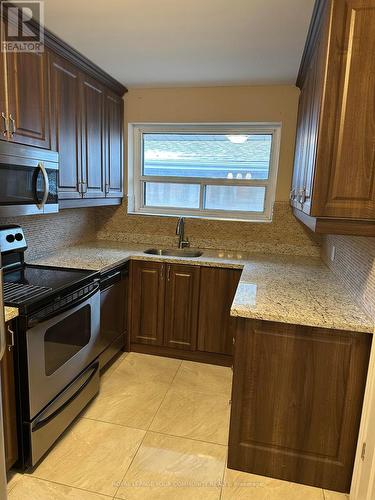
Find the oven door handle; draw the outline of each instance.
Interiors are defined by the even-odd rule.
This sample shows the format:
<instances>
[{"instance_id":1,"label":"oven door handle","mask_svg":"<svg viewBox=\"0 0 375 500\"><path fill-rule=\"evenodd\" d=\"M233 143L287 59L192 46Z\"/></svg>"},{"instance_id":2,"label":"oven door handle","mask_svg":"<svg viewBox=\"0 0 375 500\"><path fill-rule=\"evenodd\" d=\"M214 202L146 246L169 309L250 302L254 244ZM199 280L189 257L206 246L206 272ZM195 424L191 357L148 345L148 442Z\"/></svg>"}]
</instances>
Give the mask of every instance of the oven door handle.
<instances>
[{"instance_id":1,"label":"oven door handle","mask_svg":"<svg viewBox=\"0 0 375 500\"><path fill-rule=\"evenodd\" d=\"M97 372L99 368L99 361L96 361L92 366L90 370L91 372L84 382L75 393L62 404L58 409L51 413L46 415L45 417L45 413L41 416L40 420L36 419L35 423L32 428L32 432L35 432L40 429L46 425L63 411L73 400L77 398L80 394L90 382Z\"/></svg>"},{"instance_id":2,"label":"oven door handle","mask_svg":"<svg viewBox=\"0 0 375 500\"><path fill-rule=\"evenodd\" d=\"M36 203L39 209L43 209L48 199L50 186L49 185L49 180L47 171L43 163L44 162L39 162L37 168L39 168L43 176L44 186L44 192L43 197L40 203ZM37 178L36 176L36 181L34 182L37 182ZM36 191L37 193L37 188Z\"/></svg>"}]
</instances>

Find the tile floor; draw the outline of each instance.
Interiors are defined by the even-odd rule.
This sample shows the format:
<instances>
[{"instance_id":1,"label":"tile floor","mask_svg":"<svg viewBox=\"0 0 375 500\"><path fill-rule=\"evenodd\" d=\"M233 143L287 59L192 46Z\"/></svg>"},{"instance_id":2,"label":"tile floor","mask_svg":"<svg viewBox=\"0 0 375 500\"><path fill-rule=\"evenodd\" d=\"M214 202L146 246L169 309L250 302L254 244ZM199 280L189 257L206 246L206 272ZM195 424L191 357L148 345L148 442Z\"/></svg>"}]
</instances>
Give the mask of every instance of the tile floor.
<instances>
[{"instance_id":1,"label":"tile floor","mask_svg":"<svg viewBox=\"0 0 375 500\"><path fill-rule=\"evenodd\" d=\"M121 355L102 377L100 393L63 436L40 465L30 474L15 474L8 483L9 500L104 500L109 498L127 500L144 499L243 500L346 500L346 495L226 469L231 370L227 368L133 353Z\"/></svg>"}]
</instances>

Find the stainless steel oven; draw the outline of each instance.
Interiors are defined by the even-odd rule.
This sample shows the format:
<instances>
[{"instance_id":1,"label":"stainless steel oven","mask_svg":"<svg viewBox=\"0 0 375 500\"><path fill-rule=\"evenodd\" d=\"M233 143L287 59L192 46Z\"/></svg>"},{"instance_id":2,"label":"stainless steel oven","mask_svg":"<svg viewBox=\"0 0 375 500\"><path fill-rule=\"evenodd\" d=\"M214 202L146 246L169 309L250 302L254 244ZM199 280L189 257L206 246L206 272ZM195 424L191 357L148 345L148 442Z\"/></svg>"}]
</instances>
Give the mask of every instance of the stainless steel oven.
<instances>
[{"instance_id":1,"label":"stainless steel oven","mask_svg":"<svg viewBox=\"0 0 375 500\"><path fill-rule=\"evenodd\" d=\"M58 153L44 150L27 150L20 146L0 141L0 216L6 217L11 216L53 213L58 211Z\"/></svg>"},{"instance_id":2,"label":"stainless steel oven","mask_svg":"<svg viewBox=\"0 0 375 500\"><path fill-rule=\"evenodd\" d=\"M28 407L24 413L27 417L23 419L24 437L24 449L28 450L24 466L33 468L68 426L99 391L99 355L101 350L100 335L100 293L98 279L95 282L62 296L52 304L47 305L41 310L27 316L27 325L25 333L25 351L27 363L28 396L25 401ZM60 309L56 315L53 311L54 307Z\"/></svg>"},{"instance_id":3,"label":"stainless steel oven","mask_svg":"<svg viewBox=\"0 0 375 500\"><path fill-rule=\"evenodd\" d=\"M54 315L49 314L49 306L35 314L29 317L26 333L28 383L29 395L29 411L31 420L66 387L77 376L96 358L100 351L100 296L99 285L97 283L95 288L84 295L84 289L79 291L76 300L72 299L71 303L65 311ZM61 300L67 300L67 296ZM47 319L42 318L47 315Z\"/></svg>"}]
</instances>

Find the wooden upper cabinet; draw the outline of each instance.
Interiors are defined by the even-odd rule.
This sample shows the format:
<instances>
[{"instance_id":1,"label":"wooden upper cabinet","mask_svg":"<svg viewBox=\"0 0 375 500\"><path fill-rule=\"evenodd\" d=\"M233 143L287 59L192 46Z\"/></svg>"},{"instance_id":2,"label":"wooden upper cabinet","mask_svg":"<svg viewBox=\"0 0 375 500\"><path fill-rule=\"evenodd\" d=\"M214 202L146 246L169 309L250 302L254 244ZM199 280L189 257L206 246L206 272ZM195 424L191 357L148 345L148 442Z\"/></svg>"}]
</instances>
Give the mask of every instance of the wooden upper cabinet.
<instances>
[{"instance_id":1,"label":"wooden upper cabinet","mask_svg":"<svg viewBox=\"0 0 375 500\"><path fill-rule=\"evenodd\" d=\"M10 140L17 143L49 149L51 145L50 138L50 118L48 92L48 63L47 52L39 54L33 53L6 53L9 126Z\"/></svg>"},{"instance_id":2,"label":"wooden upper cabinet","mask_svg":"<svg viewBox=\"0 0 375 500\"><path fill-rule=\"evenodd\" d=\"M233 347L233 339L235 335L236 319L230 316L230 310L242 271L234 269L210 268L201 267L201 282L199 302L198 345L200 351L223 354L232 355Z\"/></svg>"},{"instance_id":3,"label":"wooden upper cabinet","mask_svg":"<svg viewBox=\"0 0 375 500\"><path fill-rule=\"evenodd\" d=\"M374 113L375 91L375 0L318 0L316 7L297 83L301 89L296 143L295 166L291 196L291 202L297 216L317 232L328 232L342 234L375 235L375 126Z\"/></svg>"},{"instance_id":4,"label":"wooden upper cabinet","mask_svg":"<svg viewBox=\"0 0 375 500\"><path fill-rule=\"evenodd\" d=\"M7 111L6 90L5 86L6 84L5 73L6 75L5 66L5 54L0 51L0 75L3 75L2 77L0 76L0 140L7 140ZM0 26L2 34L4 29L4 24L2 20Z\"/></svg>"},{"instance_id":5,"label":"wooden upper cabinet","mask_svg":"<svg viewBox=\"0 0 375 500\"><path fill-rule=\"evenodd\" d=\"M59 151L59 199L73 199L82 197L81 190L82 171L81 170L81 128L80 91L79 71L76 67L65 60L51 53L50 60L51 115L52 121L52 149Z\"/></svg>"},{"instance_id":6,"label":"wooden upper cabinet","mask_svg":"<svg viewBox=\"0 0 375 500\"><path fill-rule=\"evenodd\" d=\"M168 264L166 276L165 315L164 340L164 345L167 347L189 350L195 350L197 339L197 325L199 298L200 270L199 266L196 266Z\"/></svg>"},{"instance_id":7,"label":"wooden upper cabinet","mask_svg":"<svg viewBox=\"0 0 375 500\"><path fill-rule=\"evenodd\" d=\"M123 107L123 99L115 94L107 92L105 96L105 109L106 131L106 158L105 187L106 197L123 197Z\"/></svg>"},{"instance_id":8,"label":"wooden upper cabinet","mask_svg":"<svg viewBox=\"0 0 375 500\"><path fill-rule=\"evenodd\" d=\"M157 262L149 262L135 261L131 263L131 281L132 285L131 290L132 295L131 318L131 341L137 343L149 344L161 346L163 342L164 304L165 280L165 265Z\"/></svg>"},{"instance_id":9,"label":"wooden upper cabinet","mask_svg":"<svg viewBox=\"0 0 375 500\"><path fill-rule=\"evenodd\" d=\"M81 78L81 105L82 127L82 170L83 196L86 198L98 198L105 197L105 121L104 114L105 96L103 86L93 79L82 73Z\"/></svg>"}]
</instances>

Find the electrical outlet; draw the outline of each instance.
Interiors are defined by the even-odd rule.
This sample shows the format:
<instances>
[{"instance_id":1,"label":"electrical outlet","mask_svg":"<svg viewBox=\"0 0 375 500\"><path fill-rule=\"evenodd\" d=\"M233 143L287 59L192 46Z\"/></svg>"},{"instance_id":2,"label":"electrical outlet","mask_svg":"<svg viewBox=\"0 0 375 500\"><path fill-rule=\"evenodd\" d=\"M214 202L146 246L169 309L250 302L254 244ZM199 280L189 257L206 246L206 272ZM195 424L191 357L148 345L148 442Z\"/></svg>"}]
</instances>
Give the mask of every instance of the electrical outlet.
<instances>
[{"instance_id":1,"label":"electrical outlet","mask_svg":"<svg viewBox=\"0 0 375 500\"><path fill-rule=\"evenodd\" d=\"M331 253L330 257L332 262L335 260L336 254L336 248L337 247L333 246L331 248Z\"/></svg>"}]
</instances>

